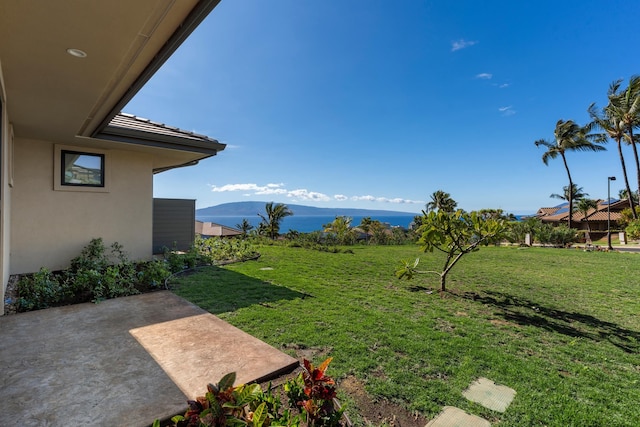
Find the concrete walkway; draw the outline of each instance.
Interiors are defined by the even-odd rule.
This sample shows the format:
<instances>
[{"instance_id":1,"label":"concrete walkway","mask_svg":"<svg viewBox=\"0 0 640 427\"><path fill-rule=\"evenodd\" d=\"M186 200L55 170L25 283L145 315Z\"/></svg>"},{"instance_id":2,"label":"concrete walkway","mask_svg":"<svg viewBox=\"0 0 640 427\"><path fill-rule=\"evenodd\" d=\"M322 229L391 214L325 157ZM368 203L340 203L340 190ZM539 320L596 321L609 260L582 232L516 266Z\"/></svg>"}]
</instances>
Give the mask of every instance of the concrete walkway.
<instances>
[{"instance_id":1,"label":"concrete walkway","mask_svg":"<svg viewBox=\"0 0 640 427\"><path fill-rule=\"evenodd\" d=\"M3 426L73 426L96 425L123 426L148 426L157 418L163 419L184 411L187 399L203 395L209 382L217 382L225 373L237 372L237 383L265 380L293 370L299 364L296 360L167 291L110 300L97 304L82 304L0 317L0 403Z\"/></svg>"}]
</instances>

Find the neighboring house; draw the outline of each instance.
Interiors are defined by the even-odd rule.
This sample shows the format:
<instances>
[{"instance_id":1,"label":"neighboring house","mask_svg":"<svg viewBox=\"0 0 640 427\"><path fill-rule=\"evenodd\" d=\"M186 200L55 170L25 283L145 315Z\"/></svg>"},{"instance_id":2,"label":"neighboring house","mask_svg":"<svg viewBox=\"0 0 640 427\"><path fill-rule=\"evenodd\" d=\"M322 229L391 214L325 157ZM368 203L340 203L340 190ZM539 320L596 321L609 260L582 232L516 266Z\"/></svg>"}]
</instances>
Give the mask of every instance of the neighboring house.
<instances>
[{"instance_id":1,"label":"neighboring house","mask_svg":"<svg viewBox=\"0 0 640 427\"><path fill-rule=\"evenodd\" d=\"M593 234L606 234L609 216L612 228L616 226L617 221L622 218L621 213L622 210L629 207L627 199L620 200L612 199L608 215L608 204L606 200L598 200L598 204L596 209L591 209L587 212L587 216L575 209L576 205L574 201L574 212L572 218L572 223L573 227L581 230L587 230L589 226ZM568 220L569 210L568 203L564 203L555 207L547 208L540 208L535 215L544 222L554 224L552 225L567 224Z\"/></svg>"},{"instance_id":2,"label":"neighboring house","mask_svg":"<svg viewBox=\"0 0 640 427\"><path fill-rule=\"evenodd\" d=\"M177 167L192 165L223 150L225 146L213 139L119 112L217 4L220 0L118 0L63 3L47 0L1 0L0 5L0 272L2 298L10 274L33 272L44 266L50 269L64 268L93 237L102 237L107 245L118 240L133 259L148 259L152 256L153 174Z\"/></svg>"},{"instance_id":3,"label":"neighboring house","mask_svg":"<svg viewBox=\"0 0 640 427\"><path fill-rule=\"evenodd\" d=\"M238 229L210 222L195 221L195 233L205 238L210 237L230 237L235 236L242 235L242 231Z\"/></svg>"}]
</instances>

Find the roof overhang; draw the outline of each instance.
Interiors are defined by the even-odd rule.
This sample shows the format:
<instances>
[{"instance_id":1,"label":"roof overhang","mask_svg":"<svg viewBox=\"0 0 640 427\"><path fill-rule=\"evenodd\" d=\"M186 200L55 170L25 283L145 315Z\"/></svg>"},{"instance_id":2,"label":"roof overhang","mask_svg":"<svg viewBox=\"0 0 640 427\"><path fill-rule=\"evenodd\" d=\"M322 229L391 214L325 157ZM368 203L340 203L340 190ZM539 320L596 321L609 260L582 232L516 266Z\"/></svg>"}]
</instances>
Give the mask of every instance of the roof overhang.
<instances>
[{"instance_id":1,"label":"roof overhang","mask_svg":"<svg viewBox=\"0 0 640 427\"><path fill-rule=\"evenodd\" d=\"M101 145L98 139L184 152L186 163L212 155L225 147L215 141L193 141L181 136L151 135L140 132L123 131L111 125L113 119L189 35L215 7L221 0L126 0L57 2L49 0L1 0L0 5L0 57L6 92L6 105L16 138L36 139L64 143L77 143L87 145L93 140L97 145ZM66 53L71 47L86 52L84 59ZM172 162L159 162L158 167Z\"/></svg>"}]
</instances>

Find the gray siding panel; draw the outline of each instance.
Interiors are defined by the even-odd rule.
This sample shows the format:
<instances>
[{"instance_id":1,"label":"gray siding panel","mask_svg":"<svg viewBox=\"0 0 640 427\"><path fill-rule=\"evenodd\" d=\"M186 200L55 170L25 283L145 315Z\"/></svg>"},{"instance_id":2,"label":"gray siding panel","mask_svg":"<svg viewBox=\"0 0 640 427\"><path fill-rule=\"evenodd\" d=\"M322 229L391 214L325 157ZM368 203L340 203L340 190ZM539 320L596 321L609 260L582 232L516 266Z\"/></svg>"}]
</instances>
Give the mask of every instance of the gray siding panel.
<instances>
[{"instance_id":1,"label":"gray siding panel","mask_svg":"<svg viewBox=\"0 0 640 427\"><path fill-rule=\"evenodd\" d=\"M179 199L160 199L154 198L153 203L153 251L155 255L163 252L163 248L175 249L183 251L188 250L194 242L195 234L195 200Z\"/></svg>"}]
</instances>

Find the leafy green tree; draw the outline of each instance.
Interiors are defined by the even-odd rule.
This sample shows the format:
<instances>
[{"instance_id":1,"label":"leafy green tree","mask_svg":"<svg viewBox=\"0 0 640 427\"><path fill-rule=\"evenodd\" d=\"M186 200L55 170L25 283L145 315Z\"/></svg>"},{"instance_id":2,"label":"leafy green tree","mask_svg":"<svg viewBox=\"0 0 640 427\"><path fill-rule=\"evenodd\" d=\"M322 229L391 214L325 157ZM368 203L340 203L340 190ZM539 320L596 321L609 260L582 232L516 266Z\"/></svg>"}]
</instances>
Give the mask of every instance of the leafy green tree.
<instances>
[{"instance_id":1,"label":"leafy green tree","mask_svg":"<svg viewBox=\"0 0 640 427\"><path fill-rule=\"evenodd\" d=\"M258 213L262 220L260 224L262 231L274 240L279 236L280 224L285 217L292 216L293 212L284 204L280 203L274 205L274 202L268 202L265 207L265 215Z\"/></svg>"},{"instance_id":2,"label":"leafy green tree","mask_svg":"<svg viewBox=\"0 0 640 427\"><path fill-rule=\"evenodd\" d=\"M511 214L512 213L507 214L501 209L482 209L477 212L485 219L489 219L491 218L498 219L502 219L511 221L515 221L516 219L515 215Z\"/></svg>"},{"instance_id":3,"label":"leafy green tree","mask_svg":"<svg viewBox=\"0 0 640 427\"><path fill-rule=\"evenodd\" d=\"M535 145L546 147L547 151L542 155L542 160L546 166L550 159L554 159L559 156L561 157L569 180L568 188L574 188L573 182L566 158L566 153L570 151L602 151L607 150L602 146L591 141L601 142L601 138L596 134L591 133L592 128L592 124L582 127L571 120L565 121L561 119L556 123L556 127L554 133L554 141L552 142L542 139L535 141ZM573 197L568 199L569 205L569 212L573 213ZM568 227L571 228L572 216L571 213L568 217Z\"/></svg>"},{"instance_id":4,"label":"leafy green tree","mask_svg":"<svg viewBox=\"0 0 640 427\"><path fill-rule=\"evenodd\" d=\"M608 93L610 102L608 106L599 111L594 102L589 106L588 111L593 125L603 130L608 138L616 142L627 194L632 194L629 183L625 160L622 149L622 143L625 139L625 127L623 122L619 118L616 109L613 108L611 100L617 98L620 81L611 84ZM628 198L630 208L634 219L638 219L634 207L635 204L633 198Z\"/></svg>"},{"instance_id":5,"label":"leafy green tree","mask_svg":"<svg viewBox=\"0 0 640 427\"><path fill-rule=\"evenodd\" d=\"M505 221L501 219L485 218L477 212L466 213L461 210L452 213L441 210L437 212L433 211L425 213L420 230L421 234L419 241L422 252L432 252L436 250L445 254L445 261L442 271L421 271L417 269L419 258L412 262L403 260L401 267L395 272L398 278L411 279L416 273L433 273L440 276L440 291L446 291L446 279L447 275L459 260L466 254L479 250L480 246L496 242L503 238L507 229Z\"/></svg>"},{"instance_id":6,"label":"leafy green tree","mask_svg":"<svg viewBox=\"0 0 640 427\"><path fill-rule=\"evenodd\" d=\"M451 198L450 194L441 190L436 190L431 196L431 201L426 204L426 211L428 212L436 210L439 211L441 210L447 212L454 212L457 206L457 202Z\"/></svg>"},{"instance_id":7,"label":"leafy green tree","mask_svg":"<svg viewBox=\"0 0 640 427\"><path fill-rule=\"evenodd\" d=\"M577 210L582 213L586 222L587 226L587 230L590 234L591 231L588 217L589 211L597 209L598 204L597 200L585 198L581 198L577 204Z\"/></svg>"},{"instance_id":8,"label":"leafy green tree","mask_svg":"<svg viewBox=\"0 0 640 427\"><path fill-rule=\"evenodd\" d=\"M254 229L254 226L250 224L250 223L245 217L240 224L236 224L236 228L242 231L242 238L246 237L251 230Z\"/></svg>"}]
</instances>

